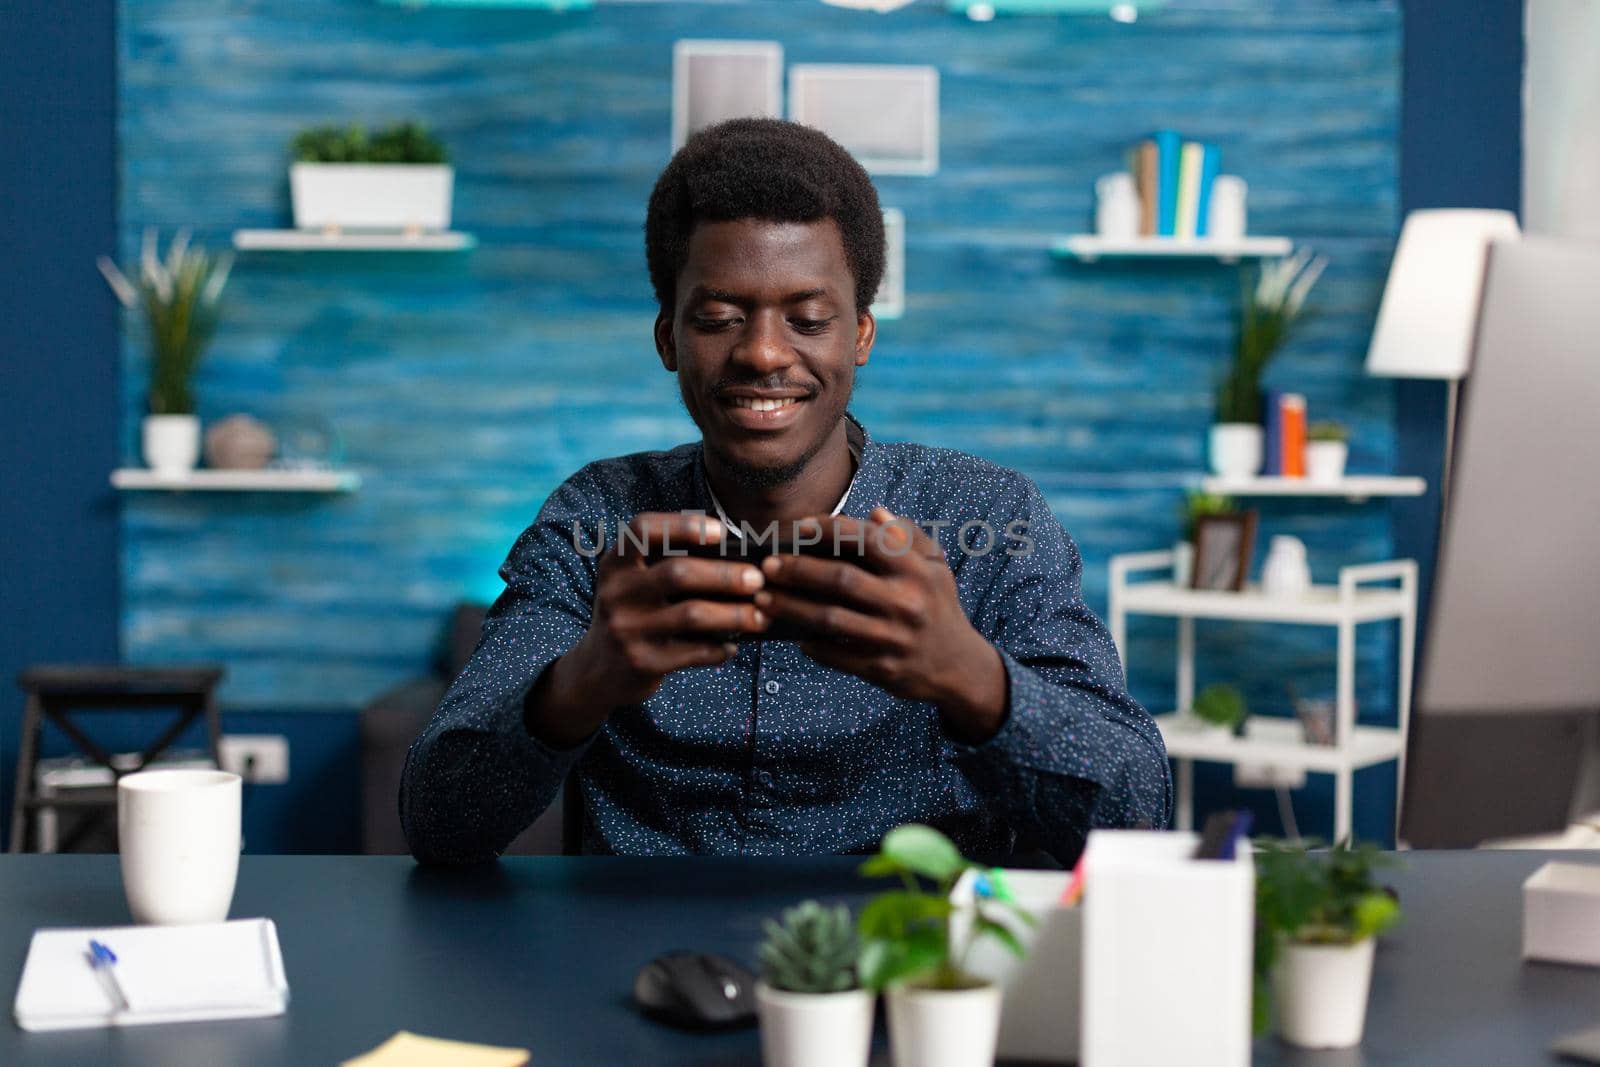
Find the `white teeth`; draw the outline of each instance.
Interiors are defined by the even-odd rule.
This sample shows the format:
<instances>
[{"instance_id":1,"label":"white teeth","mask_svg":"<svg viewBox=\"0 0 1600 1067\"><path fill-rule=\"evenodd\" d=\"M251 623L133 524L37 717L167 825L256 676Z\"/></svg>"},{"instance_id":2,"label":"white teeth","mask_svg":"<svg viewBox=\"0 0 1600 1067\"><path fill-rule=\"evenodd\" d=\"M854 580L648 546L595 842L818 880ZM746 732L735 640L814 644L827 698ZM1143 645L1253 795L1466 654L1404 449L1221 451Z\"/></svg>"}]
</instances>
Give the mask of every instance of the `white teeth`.
<instances>
[{"instance_id":1,"label":"white teeth","mask_svg":"<svg viewBox=\"0 0 1600 1067\"><path fill-rule=\"evenodd\" d=\"M767 399L763 398L733 397L733 401L736 406L761 412L777 410L789 406L795 402L794 398Z\"/></svg>"}]
</instances>

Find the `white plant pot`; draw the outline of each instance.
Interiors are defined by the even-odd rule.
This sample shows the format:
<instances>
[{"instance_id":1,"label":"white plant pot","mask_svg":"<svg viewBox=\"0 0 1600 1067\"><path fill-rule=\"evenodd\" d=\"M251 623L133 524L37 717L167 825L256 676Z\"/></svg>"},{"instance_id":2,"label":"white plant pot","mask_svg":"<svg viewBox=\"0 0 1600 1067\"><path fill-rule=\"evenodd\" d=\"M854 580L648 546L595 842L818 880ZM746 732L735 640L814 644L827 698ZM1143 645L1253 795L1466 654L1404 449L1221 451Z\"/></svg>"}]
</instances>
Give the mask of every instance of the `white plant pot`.
<instances>
[{"instance_id":1,"label":"white plant pot","mask_svg":"<svg viewBox=\"0 0 1600 1067\"><path fill-rule=\"evenodd\" d=\"M964 990L935 990L894 986L886 994L893 1067L991 1067L996 1056L1002 994L997 986L989 985Z\"/></svg>"},{"instance_id":2,"label":"white plant pot","mask_svg":"<svg viewBox=\"0 0 1600 1067\"><path fill-rule=\"evenodd\" d=\"M331 164L293 163L289 169L294 220L297 229L386 230L444 231L450 227L454 168L447 165L393 164Z\"/></svg>"},{"instance_id":3,"label":"white plant pot","mask_svg":"<svg viewBox=\"0 0 1600 1067\"><path fill-rule=\"evenodd\" d=\"M1173 550L1174 559L1172 571L1174 585L1179 588L1187 588L1192 584L1194 549L1193 544L1186 540L1181 540L1174 543Z\"/></svg>"},{"instance_id":4,"label":"white plant pot","mask_svg":"<svg viewBox=\"0 0 1600 1067\"><path fill-rule=\"evenodd\" d=\"M1218 476L1234 478L1249 478L1259 473L1263 459L1263 431L1259 425L1247 423L1219 423L1210 427L1209 450L1211 469Z\"/></svg>"},{"instance_id":5,"label":"white plant pot","mask_svg":"<svg viewBox=\"0 0 1600 1067\"><path fill-rule=\"evenodd\" d=\"M1343 441L1313 441L1306 444L1306 467L1308 479L1315 482L1327 483L1339 481L1344 475L1348 454L1348 445Z\"/></svg>"},{"instance_id":6,"label":"white plant pot","mask_svg":"<svg viewBox=\"0 0 1600 1067\"><path fill-rule=\"evenodd\" d=\"M141 425L142 453L147 466L164 476L181 477L194 469L200 454L200 419L193 415L152 415L144 417Z\"/></svg>"},{"instance_id":7,"label":"white plant pot","mask_svg":"<svg viewBox=\"0 0 1600 1067\"><path fill-rule=\"evenodd\" d=\"M1272 977L1274 1002L1279 1035L1289 1044L1312 1049L1348 1048L1362 1041L1374 955L1375 938L1368 938L1354 945L1284 944Z\"/></svg>"},{"instance_id":8,"label":"white plant pot","mask_svg":"<svg viewBox=\"0 0 1600 1067\"><path fill-rule=\"evenodd\" d=\"M762 981L756 988L764 1067L865 1067L869 1059L873 1022L874 994L861 990L824 994L806 994L775 990Z\"/></svg>"}]
</instances>

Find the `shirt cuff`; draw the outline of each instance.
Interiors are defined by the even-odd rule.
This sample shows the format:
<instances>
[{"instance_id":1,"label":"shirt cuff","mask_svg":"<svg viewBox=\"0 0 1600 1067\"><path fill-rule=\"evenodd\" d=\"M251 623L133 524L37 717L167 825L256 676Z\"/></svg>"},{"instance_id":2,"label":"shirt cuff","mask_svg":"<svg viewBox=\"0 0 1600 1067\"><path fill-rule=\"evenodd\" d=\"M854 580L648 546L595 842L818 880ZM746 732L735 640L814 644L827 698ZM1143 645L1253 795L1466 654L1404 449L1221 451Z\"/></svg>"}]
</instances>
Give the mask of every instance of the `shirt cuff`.
<instances>
[{"instance_id":1,"label":"shirt cuff","mask_svg":"<svg viewBox=\"0 0 1600 1067\"><path fill-rule=\"evenodd\" d=\"M997 770L1022 767L1037 772L1075 777L1107 788L1122 762L1120 754L1109 753L1096 760L1095 741L1105 742L1105 734L1122 728L1092 711L1075 706L1069 690L1049 682L997 646L1008 678L1007 713L1003 724L991 738L975 746L952 741L958 763L969 768ZM1093 702L1086 693L1084 702Z\"/></svg>"}]
</instances>

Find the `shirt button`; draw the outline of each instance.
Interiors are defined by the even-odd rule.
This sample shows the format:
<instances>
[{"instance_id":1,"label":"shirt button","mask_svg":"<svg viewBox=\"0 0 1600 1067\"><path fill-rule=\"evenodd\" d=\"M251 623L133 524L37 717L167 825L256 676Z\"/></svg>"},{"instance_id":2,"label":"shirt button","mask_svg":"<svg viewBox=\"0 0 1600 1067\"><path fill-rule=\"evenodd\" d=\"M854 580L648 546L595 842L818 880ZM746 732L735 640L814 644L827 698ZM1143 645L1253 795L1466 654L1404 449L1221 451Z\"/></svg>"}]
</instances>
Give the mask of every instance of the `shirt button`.
<instances>
[{"instance_id":1,"label":"shirt button","mask_svg":"<svg viewBox=\"0 0 1600 1067\"><path fill-rule=\"evenodd\" d=\"M768 680L764 686L766 693L775 695L780 691L781 685L775 680Z\"/></svg>"}]
</instances>

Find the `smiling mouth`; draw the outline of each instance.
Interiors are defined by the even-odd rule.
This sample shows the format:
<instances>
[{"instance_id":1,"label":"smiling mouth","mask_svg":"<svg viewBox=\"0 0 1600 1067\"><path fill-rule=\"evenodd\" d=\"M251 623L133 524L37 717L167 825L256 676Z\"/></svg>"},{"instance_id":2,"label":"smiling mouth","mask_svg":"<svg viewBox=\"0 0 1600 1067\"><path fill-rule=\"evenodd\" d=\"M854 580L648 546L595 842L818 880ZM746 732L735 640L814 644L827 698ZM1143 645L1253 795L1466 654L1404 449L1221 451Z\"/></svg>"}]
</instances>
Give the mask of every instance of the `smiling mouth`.
<instances>
[{"instance_id":1,"label":"smiling mouth","mask_svg":"<svg viewBox=\"0 0 1600 1067\"><path fill-rule=\"evenodd\" d=\"M762 412L774 411L789 407L799 402L801 398L792 397L778 398L759 398L734 396L728 399L732 406Z\"/></svg>"}]
</instances>

